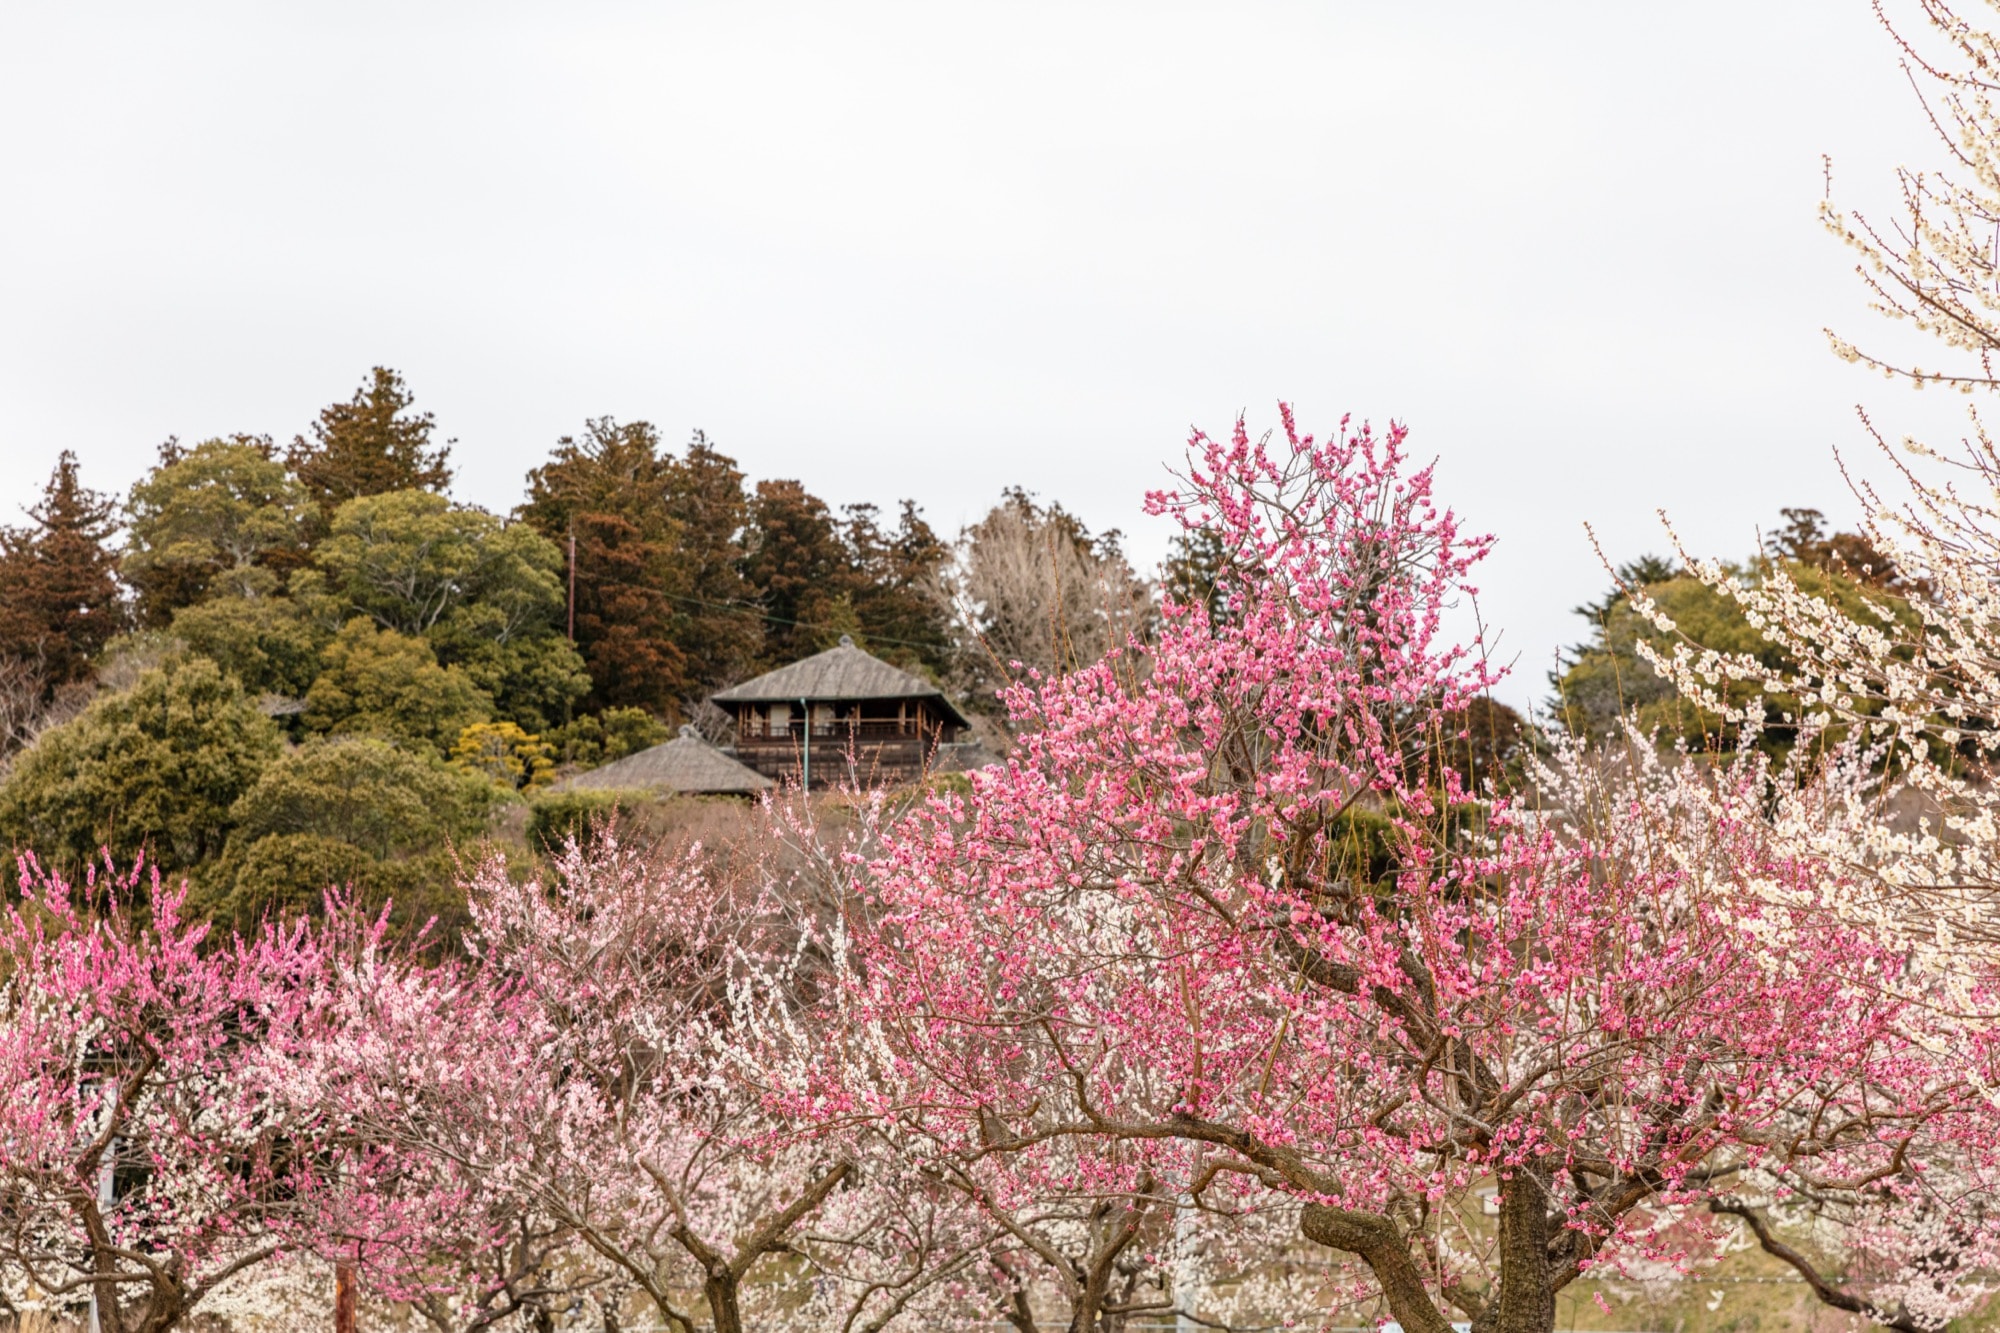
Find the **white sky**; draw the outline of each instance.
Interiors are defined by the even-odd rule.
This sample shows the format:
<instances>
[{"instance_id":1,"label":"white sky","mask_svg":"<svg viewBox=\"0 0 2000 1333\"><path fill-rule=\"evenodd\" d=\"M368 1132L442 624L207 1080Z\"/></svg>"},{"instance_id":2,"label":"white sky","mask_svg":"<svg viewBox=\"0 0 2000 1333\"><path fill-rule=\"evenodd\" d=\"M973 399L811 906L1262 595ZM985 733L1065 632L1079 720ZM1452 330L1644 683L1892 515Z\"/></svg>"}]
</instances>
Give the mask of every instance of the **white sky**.
<instances>
[{"instance_id":1,"label":"white sky","mask_svg":"<svg viewBox=\"0 0 2000 1333\"><path fill-rule=\"evenodd\" d=\"M1665 506L1699 549L1737 555L1786 503L1853 515L1830 450L1861 450L1856 401L1897 432L1942 409L1832 359L1820 327L1872 333L1847 254L1815 224L1826 152L1844 200L1885 205L1895 162L1929 153L1920 115L1864 0L1744 0L1250 4L389 4L9 3L0 7L0 505L11 516L68 446L99 488L127 487L162 439L252 430L289 438L379 363L398 367L456 445L459 497L505 511L554 439L594 415L652 419L676 443L701 426L754 477L797 476L832 503L913 496L949 532L1021 483L1128 534L1148 562L1165 539L1137 510L1194 423L1220 433L1240 409L1269 426L1282 396L1315 428L1346 413L1408 422L1418 454L1439 456L1443 496L1501 544L1483 579L1482 609L1520 659L1509 699L1539 698L1552 652L1583 628L1567 611L1606 584L1580 526L1593 521L1617 559L1662 546L1652 511Z\"/></svg>"}]
</instances>

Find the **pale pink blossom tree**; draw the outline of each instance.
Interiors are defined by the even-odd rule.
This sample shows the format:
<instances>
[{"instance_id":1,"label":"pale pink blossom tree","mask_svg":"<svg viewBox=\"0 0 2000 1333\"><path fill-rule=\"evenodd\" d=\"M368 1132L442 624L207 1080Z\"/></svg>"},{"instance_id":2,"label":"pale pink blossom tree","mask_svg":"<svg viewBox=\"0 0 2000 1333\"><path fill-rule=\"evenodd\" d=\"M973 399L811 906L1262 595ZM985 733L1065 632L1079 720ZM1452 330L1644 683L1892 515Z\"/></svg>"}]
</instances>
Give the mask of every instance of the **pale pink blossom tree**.
<instances>
[{"instance_id":1,"label":"pale pink blossom tree","mask_svg":"<svg viewBox=\"0 0 2000 1333\"><path fill-rule=\"evenodd\" d=\"M801 984L800 934L753 875L720 881L699 847L682 856L653 855L606 829L585 848L573 844L555 859L551 877L517 880L496 860L469 877L468 965L428 969L378 956L338 977L319 1008L291 1088L301 1103L334 1106L357 1140L428 1162L477 1197L540 1219L647 1299L667 1328L736 1333L760 1301L787 1296L780 1281L749 1280L762 1261L795 1251L836 1193L866 1189L866 1146L773 1117L746 1065L739 1009Z\"/></svg>"},{"instance_id":2,"label":"pale pink blossom tree","mask_svg":"<svg viewBox=\"0 0 2000 1333\"><path fill-rule=\"evenodd\" d=\"M516 1194L495 1188L466 1156L413 1138L400 1117L429 1080L451 1080L493 1053L489 1045L519 1035L461 960L425 961L423 939L392 939L386 911L372 917L358 913L344 893L331 892L319 931L323 966L311 979L295 1028L257 1053L258 1075L310 1130L318 1152L316 1171L299 1198L298 1243L333 1265L344 1266L381 1299L401 1304L440 1333L467 1333L527 1321L544 1323L617 1285L607 1265L581 1246L568 1228Z\"/></svg>"}]
</instances>

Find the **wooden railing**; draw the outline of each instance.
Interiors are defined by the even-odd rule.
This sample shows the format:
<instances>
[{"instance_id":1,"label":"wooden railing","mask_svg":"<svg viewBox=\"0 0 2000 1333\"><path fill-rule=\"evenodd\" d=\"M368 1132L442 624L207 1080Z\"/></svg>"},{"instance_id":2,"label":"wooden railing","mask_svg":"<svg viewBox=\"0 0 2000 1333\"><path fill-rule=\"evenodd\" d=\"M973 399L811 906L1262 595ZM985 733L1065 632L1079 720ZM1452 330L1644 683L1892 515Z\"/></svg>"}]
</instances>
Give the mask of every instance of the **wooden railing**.
<instances>
[{"instance_id":1,"label":"wooden railing","mask_svg":"<svg viewBox=\"0 0 2000 1333\"><path fill-rule=\"evenodd\" d=\"M923 735L916 720L869 719L860 721L840 720L813 723L812 734L815 744L836 740L844 742L851 737L859 743L866 744L902 739L921 739ZM780 743L798 744L804 733L804 723L796 720L786 723L741 726L738 733L739 744Z\"/></svg>"},{"instance_id":2,"label":"wooden railing","mask_svg":"<svg viewBox=\"0 0 2000 1333\"><path fill-rule=\"evenodd\" d=\"M921 778L935 750L935 739L891 721L885 724L841 723L813 727L810 748L810 767L814 789L855 780L869 786L892 785ZM739 734L734 754L738 761L773 780L799 782L802 775L803 728L795 722L788 734Z\"/></svg>"}]
</instances>

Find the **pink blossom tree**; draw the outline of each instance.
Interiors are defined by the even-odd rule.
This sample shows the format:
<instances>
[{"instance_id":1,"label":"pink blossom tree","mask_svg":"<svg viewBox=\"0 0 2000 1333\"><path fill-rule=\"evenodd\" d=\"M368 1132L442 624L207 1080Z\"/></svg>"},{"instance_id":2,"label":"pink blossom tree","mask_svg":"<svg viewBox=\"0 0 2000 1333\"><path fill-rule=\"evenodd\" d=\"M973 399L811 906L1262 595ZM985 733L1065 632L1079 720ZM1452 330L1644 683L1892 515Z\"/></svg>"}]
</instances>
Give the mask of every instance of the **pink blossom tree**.
<instances>
[{"instance_id":1,"label":"pink blossom tree","mask_svg":"<svg viewBox=\"0 0 2000 1333\"><path fill-rule=\"evenodd\" d=\"M1404 466L1402 430L1303 436L1285 411L1283 443L1196 438L1185 487L1151 503L1219 536L1231 581L1228 624L1170 603L1157 643L1058 680L1030 681L1008 699L1024 736L1013 760L883 832L881 853L854 867L863 1018L883 1049L864 1077L828 1081L823 1114L916 1118L960 1160L1069 1140L1095 1159L1173 1179L1198 1146L1205 1180L1240 1174L1302 1201L1305 1236L1358 1258L1404 1328L1445 1333L1454 1306L1482 1333L1548 1331L1563 1287L1622 1253L1672 1253L1660 1219L1752 1166L1814 1155L1860 1173L1952 1097L1906 1060L1905 1011L1874 980L1902 965L1894 949L1801 906L1736 890L1745 878L1790 883L1801 898L1838 891L1817 865L1777 855L1759 827L1647 807L1643 788L1614 780L1583 810L1473 800L1441 757L1462 706L1490 681L1476 645L1447 645L1441 632L1485 547L1432 501L1430 469ZM1364 814L1394 828L1394 873L1372 881L1348 847ZM1459 1201L1484 1184L1499 1189L1499 1224L1490 1235L1465 1226Z\"/></svg>"},{"instance_id":2,"label":"pink blossom tree","mask_svg":"<svg viewBox=\"0 0 2000 1333\"><path fill-rule=\"evenodd\" d=\"M24 858L20 900L0 925L0 1125L0 1263L21 1275L48 1302L64 1305L92 1298L104 1333L160 1333L179 1324L222 1284L281 1252L296 1216L297 1196L312 1174L312 1146L254 1076L246 1053L295 1020L304 982L319 965L313 942L302 930L271 928L249 939L209 940L206 926L183 915L184 891L152 876L140 909L141 871L93 873L75 887Z\"/></svg>"}]
</instances>

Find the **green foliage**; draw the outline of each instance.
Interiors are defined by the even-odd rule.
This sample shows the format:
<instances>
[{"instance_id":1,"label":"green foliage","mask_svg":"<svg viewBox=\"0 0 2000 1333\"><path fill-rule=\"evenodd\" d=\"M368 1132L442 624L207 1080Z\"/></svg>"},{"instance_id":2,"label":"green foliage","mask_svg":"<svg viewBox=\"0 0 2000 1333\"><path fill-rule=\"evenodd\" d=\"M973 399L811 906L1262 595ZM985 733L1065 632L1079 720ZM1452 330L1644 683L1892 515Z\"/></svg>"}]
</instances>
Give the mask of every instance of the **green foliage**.
<instances>
[{"instance_id":1,"label":"green foliage","mask_svg":"<svg viewBox=\"0 0 2000 1333\"><path fill-rule=\"evenodd\" d=\"M432 851L448 841L474 838L506 795L489 781L431 757L376 738L328 737L311 740L272 763L232 808L233 842L247 843L279 834L311 834L332 838L380 861Z\"/></svg>"},{"instance_id":2,"label":"green foliage","mask_svg":"<svg viewBox=\"0 0 2000 1333\"><path fill-rule=\"evenodd\" d=\"M1638 654L1637 645L1643 641L1658 649L1670 649L1670 639L1637 613L1626 596L1618 593L1608 598L1594 643L1583 649L1557 680L1557 717L1572 730L1602 737L1612 733L1625 713L1635 714L1642 728L1703 747L1704 738L1719 737L1719 719L1694 708ZM1721 597L1695 577L1682 575L1650 583L1644 591L1696 644L1725 651L1754 653L1769 646L1741 615L1736 603Z\"/></svg>"},{"instance_id":3,"label":"green foliage","mask_svg":"<svg viewBox=\"0 0 2000 1333\"><path fill-rule=\"evenodd\" d=\"M113 503L82 485L75 455L64 450L44 488L41 500L27 511L31 522L23 528L0 528L0 658L32 664L46 690L88 678L93 657L122 629L123 608L115 578L116 561L107 544L112 525Z\"/></svg>"},{"instance_id":4,"label":"green foliage","mask_svg":"<svg viewBox=\"0 0 2000 1333\"><path fill-rule=\"evenodd\" d=\"M267 915L316 911L328 887L350 887L370 905L395 897L403 913L417 921L440 913L454 919L463 907L457 901L451 850L477 840L506 793L481 777L374 738L338 737L312 741L273 763L231 809L234 826L224 857L205 881L202 907L241 926Z\"/></svg>"},{"instance_id":5,"label":"green foliage","mask_svg":"<svg viewBox=\"0 0 2000 1333\"><path fill-rule=\"evenodd\" d=\"M307 614L293 599L278 595L253 599L230 595L177 610L172 619L172 635L191 650L216 662L237 679L251 695L303 696L321 669L320 656L334 635L315 617Z\"/></svg>"},{"instance_id":6,"label":"green foliage","mask_svg":"<svg viewBox=\"0 0 2000 1333\"><path fill-rule=\"evenodd\" d=\"M666 725L643 709L613 707L596 714L587 714L543 734L560 765L586 769L610 762L662 743L671 737L672 732Z\"/></svg>"},{"instance_id":7,"label":"green foliage","mask_svg":"<svg viewBox=\"0 0 2000 1333\"><path fill-rule=\"evenodd\" d=\"M563 605L562 558L556 546L522 524L508 524L496 516L426 491L405 490L364 497L344 504L334 513L328 538L316 554L333 590L382 626L407 635L428 634L470 606L480 607L491 620L476 632L493 638L552 625Z\"/></svg>"},{"instance_id":8,"label":"green foliage","mask_svg":"<svg viewBox=\"0 0 2000 1333\"><path fill-rule=\"evenodd\" d=\"M378 859L338 839L312 833L279 833L232 846L221 863L205 879L191 906L206 916L241 929L250 929L266 918L315 914L320 908L328 890L352 890L359 896L372 896L384 866Z\"/></svg>"},{"instance_id":9,"label":"green foliage","mask_svg":"<svg viewBox=\"0 0 2000 1333\"><path fill-rule=\"evenodd\" d=\"M398 491L351 501L336 511L329 536L317 553L332 592L383 627L406 636L423 636L443 664L460 670L489 697L495 711L533 731L559 720L591 684L582 660L554 629L563 605L560 551L525 523L507 524L495 516L424 491Z\"/></svg>"},{"instance_id":10,"label":"green foliage","mask_svg":"<svg viewBox=\"0 0 2000 1333\"><path fill-rule=\"evenodd\" d=\"M350 401L323 408L311 432L313 439L295 438L286 460L324 522L344 502L360 497L411 489L442 491L450 484L449 445L432 448L429 441L436 426L430 414L411 412L413 399L399 373L378 365Z\"/></svg>"},{"instance_id":11,"label":"green foliage","mask_svg":"<svg viewBox=\"0 0 2000 1333\"><path fill-rule=\"evenodd\" d=\"M303 490L277 458L268 437L240 436L208 440L186 450L171 440L161 448L159 463L133 487L126 505L128 537L120 572L135 590L143 623L164 626L177 610L219 596L258 600L279 589L284 573L304 562L304 535L316 512Z\"/></svg>"},{"instance_id":12,"label":"green foliage","mask_svg":"<svg viewBox=\"0 0 2000 1333\"><path fill-rule=\"evenodd\" d=\"M1558 721L1575 732L1602 737L1614 733L1622 715L1633 715L1642 731L1698 751L1735 749L1740 742L1735 725L1685 699L1638 654L1639 643L1670 654L1675 640L1636 612L1622 586L1577 612L1595 620L1594 640L1573 650L1570 664L1550 678L1557 691L1551 707ZM1622 585L1642 588L1693 645L1752 657L1777 674L1795 665L1744 617L1739 603L1651 556L1619 569ZM1851 617L1869 623L1877 617L1871 607L1884 609L1908 629L1916 629L1916 613L1896 594L1858 582L1837 559L1819 565L1766 556L1733 571L1738 580L1758 580L1780 567L1807 595L1825 598ZM1786 751L1794 734L1786 719L1797 712L1797 701L1785 695L1769 695L1749 682L1730 682L1724 691L1725 702L1737 709L1760 698L1765 700L1765 726L1758 745L1774 755Z\"/></svg>"},{"instance_id":13,"label":"green foliage","mask_svg":"<svg viewBox=\"0 0 2000 1333\"><path fill-rule=\"evenodd\" d=\"M494 714L537 733L549 730L590 689L590 677L580 656L563 637L546 631L487 638L478 632L487 618L488 607L472 606L428 638L441 660L460 670L493 700Z\"/></svg>"},{"instance_id":14,"label":"green foliage","mask_svg":"<svg viewBox=\"0 0 2000 1333\"><path fill-rule=\"evenodd\" d=\"M305 726L314 732L372 736L409 742L442 757L465 728L492 716L492 701L460 668L440 665L426 640L378 627L358 616L341 629L322 653L323 668L306 693Z\"/></svg>"},{"instance_id":15,"label":"green foliage","mask_svg":"<svg viewBox=\"0 0 2000 1333\"><path fill-rule=\"evenodd\" d=\"M189 871L219 853L233 825L232 808L280 753L278 728L245 695L239 683L206 658L188 655L173 658L142 674L131 690L99 699L72 721L48 733L18 757L0 791L0 836L69 869L90 861L102 846L122 862L148 851L166 871Z\"/></svg>"}]
</instances>

